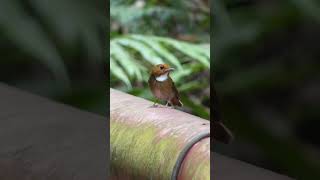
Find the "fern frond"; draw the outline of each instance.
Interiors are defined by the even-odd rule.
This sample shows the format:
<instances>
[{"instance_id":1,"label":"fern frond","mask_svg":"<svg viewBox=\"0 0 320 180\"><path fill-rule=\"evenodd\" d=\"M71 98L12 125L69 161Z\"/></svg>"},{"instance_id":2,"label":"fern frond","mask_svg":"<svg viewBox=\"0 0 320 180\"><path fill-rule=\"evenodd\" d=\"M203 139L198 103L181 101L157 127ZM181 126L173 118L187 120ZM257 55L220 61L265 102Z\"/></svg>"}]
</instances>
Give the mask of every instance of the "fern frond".
<instances>
[{"instance_id":1,"label":"fern frond","mask_svg":"<svg viewBox=\"0 0 320 180\"><path fill-rule=\"evenodd\" d=\"M159 64L163 63L163 61L161 57L157 55L155 51L153 51L150 47L145 44L130 38L122 37L123 38L119 38L115 39L115 42L122 45L123 46L133 49L140 53L144 59L148 61L153 64Z\"/></svg>"},{"instance_id":2,"label":"fern frond","mask_svg":"<svg viewBox=\"0 0 320 180\"><path fill-rule=\"evenodd\" d=\"M210 48L201 44L194 44L163 37L132 34L112 39L110 42L110 54L115 62L119 63L121 66L114 63L110 64L112 70L114 64L118 70L120 67L124 73L120 72L121 74L121 78L115 74L116 77L128 85L128 82L124 82L129 79L133 80L135 78L140 81L148 75L147 69L152 65L163 63L167 63L176 68L176 71L172 77L177 81L183 80L183 77L188 76L196 70L189 65L183 63L185 58L192 59L191 63L196 63L207 69L210 69ZM178 58L176 54L183 54L184 56ZM111 71L111 73L116 73L115 71ZM125 79L123 76L127 76Z\"/></svg>"},{"instance_id":3,"label":"fern frond","mask_svg":"<svg viewBox=\"0 0 320 180\"><path fill-rule=\"evenodd\" d=\"M163 56L163 58L167 59L169 61L175 66L179 69L182 69L182 67L178 59L171 53L159 42L155 40L154 39L139 35L131 35L131 38L141 41L149 46L155 51L159 54Z\"/></svg>"},{"instance_id":4,"label":"fern frond","mask_svg":"<svg viewBox=\"0 0 320 180\"><path fill-rule=\"evenodd\" d=\"M116 62L116 61L111 55L110 58L110 70L112 74L123 82L128 86L126 87L132 88L131 83L128 77L123 70Z\"/></svg>"},{"instance_id":5,"label":"fern frond","mask_svg":"<svg viewBox=\"0 0 320 180\"><path fill-rule=\"evenodd\" d=\"M142 80L141 69L139 66L130 54L121 46L115 42L111 42L110 45L110 56L111 56L118 62L123 66L121 67L127 71L130 76L136 76L139 81L141 81Z\"/></svg>"},{"instance_id":6,"label":"fern frond","mask_svg":"<svg viewBox=\"0 0 320 180\"><path fill-rule=\"evenodd\" d=\"M191 57L194 59L199 61L207 67L210 67L210 60L209 62L210 56L210 52L199 45L197 45L180 41L174 40L169 38L157 37L153 37L153 39L155 39L168 45L170 45L186 55Z\"/></svg>"}]
</instances>

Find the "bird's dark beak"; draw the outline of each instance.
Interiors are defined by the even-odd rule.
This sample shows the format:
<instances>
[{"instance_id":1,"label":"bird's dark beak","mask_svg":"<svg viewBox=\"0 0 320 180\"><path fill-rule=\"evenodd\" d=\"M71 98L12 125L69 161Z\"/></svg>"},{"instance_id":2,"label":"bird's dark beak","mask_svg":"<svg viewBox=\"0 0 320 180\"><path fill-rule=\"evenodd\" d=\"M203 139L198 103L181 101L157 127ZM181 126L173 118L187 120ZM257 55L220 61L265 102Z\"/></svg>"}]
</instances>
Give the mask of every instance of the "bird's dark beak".
<instances>
[{"instance_id":1,"label":"bird's dark beak","mask_svg":"<svg viewBox=\"0 0 320 180\"><path fill-rule=\"evenodd\" d=\"M166 69L166 72L170 72L176 70L173 68L170 68Z\"/></svg>"}]
</instances>

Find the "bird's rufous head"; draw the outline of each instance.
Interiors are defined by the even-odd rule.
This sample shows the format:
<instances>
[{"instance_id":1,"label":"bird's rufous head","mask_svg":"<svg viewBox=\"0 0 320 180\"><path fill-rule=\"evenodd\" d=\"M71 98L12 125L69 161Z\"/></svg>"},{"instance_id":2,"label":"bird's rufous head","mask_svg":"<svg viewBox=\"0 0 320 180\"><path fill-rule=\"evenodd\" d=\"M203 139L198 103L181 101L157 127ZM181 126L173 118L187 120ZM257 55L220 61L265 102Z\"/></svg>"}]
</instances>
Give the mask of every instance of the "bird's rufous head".
<instances>
[{"instance_id":1,"label":"bird's rufous head","mask_svg":"<svg viewBox=\"0 0 320 180\"><path fill-rule=\"evenodd\" d=\"M158 76L160 76L170 72L174 70L174 68L169 68L171 67L167 64L160 64L153 66L153 67L151 71L151 74L157 77Z\"/></svg>"}]
</instances>

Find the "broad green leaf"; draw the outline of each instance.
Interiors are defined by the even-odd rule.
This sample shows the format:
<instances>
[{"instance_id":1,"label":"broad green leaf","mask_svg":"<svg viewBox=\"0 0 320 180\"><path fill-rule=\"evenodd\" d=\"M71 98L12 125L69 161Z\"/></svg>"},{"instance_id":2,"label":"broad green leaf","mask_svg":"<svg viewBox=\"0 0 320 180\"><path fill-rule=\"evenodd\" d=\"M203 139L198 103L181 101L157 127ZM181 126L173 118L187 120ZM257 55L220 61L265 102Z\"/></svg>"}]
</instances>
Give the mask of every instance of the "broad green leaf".
<instances>
[{"instance_id":1,"label":"broad green leaf","mask_svg":"<svg viewBox=\"0 0 320 180\"><path fill-rule=\"evenodd\" d=\"M2 33L6 34L10 41L14 43L18 47L25 52L32 56L37 60L47 66L52 73L55 77L57 81L65 87L69 87L69 78L63 60L59 54L57 49L52 41L48 37L42 28L41 25L27 15L20 4L15 1L5 0L0 7L0 24L2 24L4 28Z\"/></svg>"},{"instance_id":2,"label":"broad green leaf","mask_svg":"<svg viewBox=\"0 0 320 180\"><path fill-rule=\"evenodd\" d=\"M128 77L125 73L121 68L121 67L117 65L117 64L112 56L110 56L110 68L111 66L110 70L112 74L124 82L127 86L127 87L132 88L131 82L130 81Z\"/></svg>"},{"instance_id":3,"label":"broad green leaf","mask_svg":"<svg viewBox=\"0 0 320 180\"><path fill-rule=\"evenodd\" d=\"M138 64L137 64L135 59L122 47L120 45L113 41L111 41L110 44L110 55L114 57L115 61L116 59L128 73L130 76L134 76L135 75L140 82L142 80L141 69Z\"/></svg>"},{"instance_id":4,"label":"broad green leaf","mask_svg":"<svg viewBox=\"0 0 320 180\"><path fill-rule=\"evenodd\" d=\"M129 35L112 39L110 43L110 52L115 61L119 63L123 67L119 67L127 72L131 76L135 74L140 82L143 78L143 80L147 80L149 75L148 65L145 64L145 62L149 62L151 64L156 64L163 63L163 61L168 62L178 68L172 75L178 85L184 81L183 78L192 74L193 73L197 73L209 67L210 57L210 49L207 44L206 46L199 44L193 44L175 40L170 38L132 34L133 35ZM182 52L185 56L194 59L191 63L185 64L182 66L180 61L176 58L175 53L170 51L166 47L170 47L177 50ZM135 55L138 54L142 55L142 59L137 59Z\"/></svg>"},{"instance_id":5,"label":"broad green leaf","mask_svg":"<svg viewBox=\"0 0 320 180\"><path fill-rule=\"evenodd\" d=\"M124 46L134 49L139 53L141 54L144 59L148 61L152 64L162 64L163 62L163 60L150 48L142 43L141 42L126 38L119 38L115 40L118 43Z\"/></svg>"},{"instance_id":6,"label":"broad green leaf","mask_svg":"<svg viewBox=\"0 0 320 180\"><path fill-rule=\"evenodd\" d=\"M173 73L171 74L173 75L171 75L173 79L177 82L180 82L182 78L187 76L191 74L192 73L192 69L190 68L184 68L184 69L177 71Z\"/></svg>"},{"instance_id":7,"label":"broad green leaf","mask_svg":"<svg viewBox=\"0 0 320 180\"><path fill-rule=\"evenodd\" d=\"M198 53L202 51L203 50L199 50L199 47L194 45L188 44L190 43L181 42L171 39L167 38L157 37L152 37L155 39L164 43L168 44L172 46L181 52L193 58L195 59L193 60L197 60L203 64L207 67L211 66L210 65L210 59L202 54L203 53Z\"/></svg>"},{"instance_id":8,"label":"broad green leaf","mask_svg":"<svg viewBox=\"0 0 320 180\"><path fill-rule=\"evenodd\" d=\"M154 50L160 55L162 56L171 63L179 69L182 69L181 63L179 61L174 55L175 54L171 53L158 42L155 40L147 36L135 35L131 35L130 37L134 39L139 40L150 46Z\"/></svg>"}]
</instances>

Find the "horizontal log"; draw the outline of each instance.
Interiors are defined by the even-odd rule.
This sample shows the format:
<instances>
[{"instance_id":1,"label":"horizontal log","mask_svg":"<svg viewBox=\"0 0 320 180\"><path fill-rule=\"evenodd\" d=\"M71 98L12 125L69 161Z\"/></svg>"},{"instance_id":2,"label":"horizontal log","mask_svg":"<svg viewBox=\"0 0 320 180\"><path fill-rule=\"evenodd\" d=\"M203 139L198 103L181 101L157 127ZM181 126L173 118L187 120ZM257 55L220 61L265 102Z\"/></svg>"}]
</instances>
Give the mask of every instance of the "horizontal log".
<instances>
[{"instance_id":1,"label":"horizontal log","mask_svg":"<svg viewBox=\"0 0 320 180\"><path fill-rule=\"evenodd\" d=\"M185 147L189 145L195 138L204 133L210 133L210 122L200 118L172 108L162 106L152 107L153 102L111 89L110 92L110 125L111 131L110 135L111 151L111 169L112 179L137 179L141 180L146 179L160 180L171 179L173 171L179 156ZM178 170L178 175L177 179L184 180L195 179L210 180L210 138L206 137L194 144L183 159L181 167Z\"/></svg>"}]
</instances>

